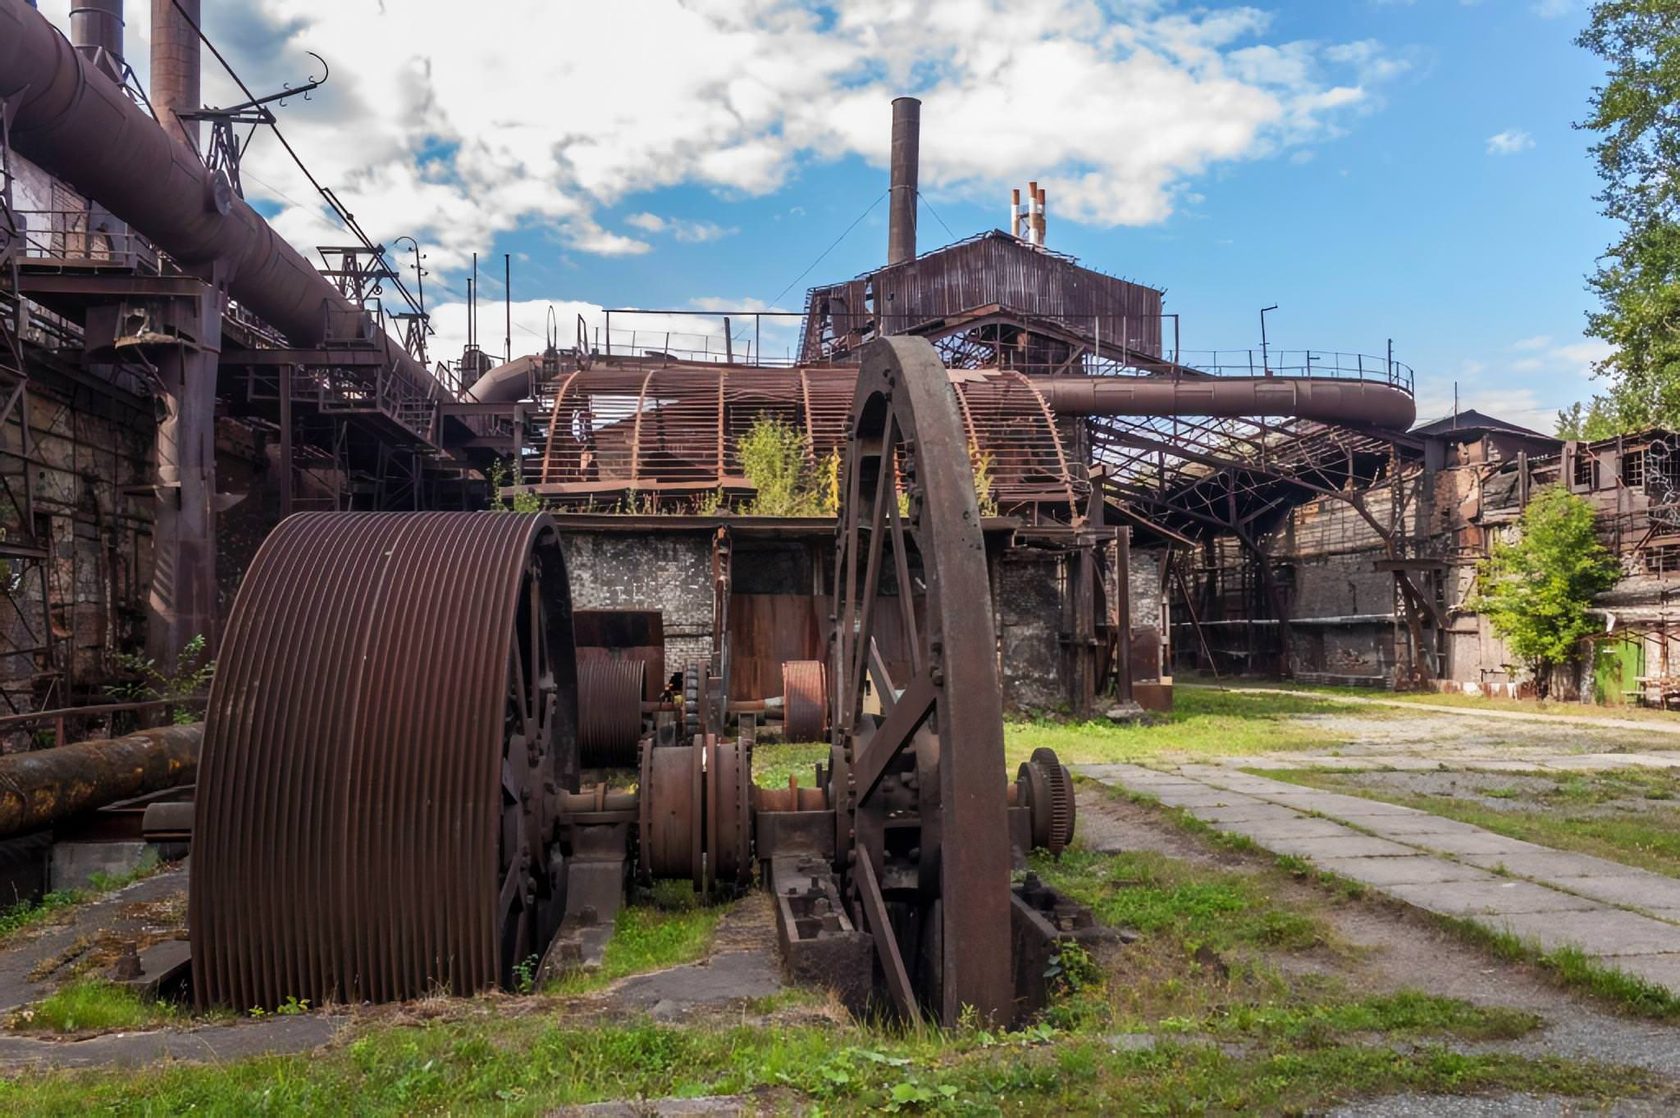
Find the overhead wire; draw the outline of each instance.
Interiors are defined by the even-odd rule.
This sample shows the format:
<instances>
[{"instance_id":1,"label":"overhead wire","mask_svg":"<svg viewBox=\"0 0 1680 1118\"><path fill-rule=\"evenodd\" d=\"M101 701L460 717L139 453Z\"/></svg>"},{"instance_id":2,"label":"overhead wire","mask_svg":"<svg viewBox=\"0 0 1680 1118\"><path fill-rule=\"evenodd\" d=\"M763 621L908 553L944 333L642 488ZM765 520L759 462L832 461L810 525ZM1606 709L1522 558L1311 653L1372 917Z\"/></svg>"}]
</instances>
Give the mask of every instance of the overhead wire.
<instances>
[{"instance_id":1,"label":"overhead wire","mask_svg":"<svg viewBox=\"0 0 1680 1118\"><path fill-rule=\"evenodd\" d=\"M772 299L768 301L768 305L773 306L820 263L889 195L891 191L883 191L827 248L800 273L796 276Z\"/></svg>"}]
</instances>

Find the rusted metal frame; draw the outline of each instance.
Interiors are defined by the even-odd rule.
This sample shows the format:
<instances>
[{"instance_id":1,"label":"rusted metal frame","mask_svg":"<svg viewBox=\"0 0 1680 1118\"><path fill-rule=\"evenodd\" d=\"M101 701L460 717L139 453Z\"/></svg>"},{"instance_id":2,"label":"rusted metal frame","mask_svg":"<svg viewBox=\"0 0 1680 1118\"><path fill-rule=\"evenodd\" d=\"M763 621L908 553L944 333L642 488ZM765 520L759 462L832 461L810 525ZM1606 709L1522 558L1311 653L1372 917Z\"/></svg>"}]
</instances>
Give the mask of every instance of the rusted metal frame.
<instances>
[{"instance_id":1,"label":"rusted metal frame","mask_svg":"<svg viewBox=\"0 0 1680 1118\"><path fill-rule=\"evenodd\" d=\"M854 875L861 903L895 1006L909 1022L920 1021L920 1008L902 957L870 856L865 852L858 857Z\"/></svg>"},{"instance_id":2,"label":"rusted metal frame","mask_svg":"<svg viewBox=\"0 0 1680 1118\"><path fill-rule=\"evenodd\" d=\"M861 701L862 689L868 666L867 650L873 645L873 623L874 611L878 603L882 553L884 548L886 504L896 502L891 481L893 474L893 450L896 445L895 419L890 406L886 411L878 455L878 469L873 503L871 508L870 539L858 623L853 650L853 660L846 662L848 706L855 706Z\"/></svg>"},{"instance_id":3,"label":"rusted metal frame","mask_svg":"<svg viewBox=\"0 0 1680 1118\"><path fill-rule=\"evenodd\" d=\"M630 489L634 491L639 489L639 469L642 444L641 432L646 409L647 390L654 372L651 368L643 375L638 401L636 416L633 424L630 475Z\"/></svg>"},{"instance_id":4,"label":"rusted metal frame","mask_svg":"<svg viewBox=\"0 0 1680 1118\"><path fill-rule=\"evenodd\" d=\"M187 696L181 698L102 704L86 706L61 708L4 716L0 716L0 731L9 730L43 721L123 713L142 713L179 707L201 707L207 700L205 696Z\"/></svg>"},{"instance_id":5,"label":"rusted metal frame","mask_svg":"<svg viewBox=\"0 0 1680 1118\"><path fill-rule=\"evenodd\" d=\"M871 797L894 759L914 741L918 732L934 714L941 698L941 691L925 674L914 677L859 750L853 764L853 775L856 782L857 803L862 804Z\"/></svg>"},{"instance_id":6,"label":"rusted metal frame","mask_svg":"<svg viewBox=\"0 0 1680 1118\"><path fill-rule=\"evenodd\" d=\"M581 370L574 370L561 385L555 397L553 408L550 413L548 437L546 441L539 482L546 484L549 480L550 471L553 467L553 451L555 436L560 424L560 419L566 395Z\"/></svg>"},{"instance_id":7,"label":"rusted metal frame","mask_svg":"<svg viewBox=\"0 0 1680 1118\"><path fill-rule=\"evenodd\" d=\"M721 371L717 376L716 428L716 478L719 489L724 485L726 454L725 392L726 376Z\"/></svg>"},{"instance_id":8,"label":"rusted metal frame","mask_svg":"<svg viewBox=\"0 0 1680 1118\"><path fill-rule=\"evenodd\" d=\"M1055 450L1059 476L1064 479L1070 516L1076 524L1084 518L1078 514L1078 507L1071 484L1071 476L1061 440L1055 424L1055 420L1042 394L1024 377L1017 376L1017 380L1024 385L1037 405L1049 431Z\"/></svg>"}]
</instances>

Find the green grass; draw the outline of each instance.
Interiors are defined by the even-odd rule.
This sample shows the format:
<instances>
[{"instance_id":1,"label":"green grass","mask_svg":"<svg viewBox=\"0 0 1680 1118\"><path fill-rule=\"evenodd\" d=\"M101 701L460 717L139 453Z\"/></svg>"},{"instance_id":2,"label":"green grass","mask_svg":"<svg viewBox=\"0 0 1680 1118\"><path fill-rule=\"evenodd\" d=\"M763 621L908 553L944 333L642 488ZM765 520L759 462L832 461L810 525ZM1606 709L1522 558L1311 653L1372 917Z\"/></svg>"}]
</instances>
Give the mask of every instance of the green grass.
<instances>
[{"instance_id":1,"label":"green grass","mask_svg":"<svg viewBox=\"0 0 1680 1118\"><path fill-rule=\"evenodd\" d=\"M0 1083L0 1110L19 1115L79 1115L100 1109L129 1114L234 1113L338 1114L352 1098L360 1115L454 1112L527 1114L603 1100L753 1094L759 1103L783 1109L819 1107L825 1112L994 1112L1000 1108L1079 1114L1301 1111L1360 1096L1405 1091L1464 1093L1505 1090L1605 1099L1639 1091L1649 1077L1597 1063L1453 1052L1437 1047L1401 1050L1337 1043L1306 1049L1293 1044L1238 1056L1204 1043L1163 1042L1142 1050L1116 1050L1104 1037L931 1032L887 1033L862 1027L682 1028L645 1023L580 1026L486 1014L474 1020L372 1028L325 1054L261 1058L210 1066L166 1065L137 1070L32 1074Z\"/></svg>"},{"instance_id":2,"label":"green grass","mask_svg":"<svg viewBox=\"0 0 1680 1118\"><path fill-rule=\"evenodd\" d=\"M1175 688L1173 711L1146 724L1122 725L1103 720L1065 723L1051 720L1009 721L1005 727L1006 749L1011 766L1025 760L1036 747L1053 747L1065 764L1147 761L1161 755L1182 758L1241 755L1332 746L1344 739L1299 717L1320 714L1356 714L1366 718L1383 718L1382 709L1335 699L1200 687Z\"/></svg>"},{"instance_id":3,"label":"green grass","mask_svg":"<svg viewBox=\"0 0 1680 1118\"><path fill-rule=\"evenodd\" d=\"M660 882L650 902L621 908L599 968L571 973L544 988L546 992L562 995L574 995L594 990L629 975L664 969L704 957L724 908L700 904L686 882Z\"/></svg>"},{"instance_id":4,"label":"green grass","mask_svg":"<svg viewBox=\"0 0 1680 1118\"><path fill-rule=\"evenodd\" d=\"M1305 1047L1320 1047L1359 1033L1383 1034L1392 1039L1420 1036L1451 1036L1474 1041L1510 1040L1524 1036L1544 1024L1536 1014L1499 1007L1474 1006L1459 999L1436 996L1417 991L1402 991L1338 1004L1310 1005L1233 1006L1207 1019L1172 1023L1189 1031L1208 1032L1223 1035L1264 1036L1270 1041Z\"/></svg>"},{"instance_id":5,"label":"green grass","mask_svg":"<svg viewBox=\"0 0 1680 1118\"><path fill-rule=\"evenodd\" d=\"M27 1030L69 1033L147 1029L169 1024L179 1017L178 1011L168 1003L145 997L130 988L94 978L82 978L65 985L41 1001L18 1011L12 1018L13 1027Z\"/></svg>"},{"instance_id":6,"label":"green grass","mask_svg":"<svg viewBox=\"0 0 1680 1118\"><path fill-rule=\"evenodd\" d=\"M1063 852L1058 861L1036 853L1030 865L1045 881L1091 907L1100 921L1114 927L1130 928L1147 935L1172 937L1191 950L1204 945L1219 951L1246 948L1298 950L1328 944L1333 936L1329 926L1319 915L1279 901L1271 894L1265 874L1211 871L1154 852L1098 853L1077 847Z\"/></svg>"},{"instance_id":7,"label":"green grass","mask_svg":"<svg viewBox=\"0 0 1680 1118\"><path fill-rule=\"evenodd\" d=\"M819 763L827 764L829 757L829 744L823 743L761 744L753 746L753 779L758 786L769 788L787 788L789 776L797 776L800 786L806 788L815 787L814 766Z\"/></svg>"},{"instance_id":8,"label":"green grass","mask_svg":"<svg viewBox=\"0 0 1680 1118\"><path fill-rule=\"evenodd\" d=\"M1265 770L1262 776L1412 807L1540 845L1596 856L1680 878L1680 776L1663 770L1636 770L1605 774L1512 773L1550 780L1553 787L1538 793L1511 791L1509 796L1484 791L1479 794L1513 802L1523 798L1538 802L1543 810L1501 809L1469 798L1372 789L1343 771L1313 769ZM1607 800L1640 800L1639 811L1608 812L1600 808Z\"/></svg>"},{"instance_id":9,"label":"green grass","mask_svg":"<svg viewBox=\"0 0 1680 1118\"><path fill-rule=\"evenodd\" d=\"M1382 689L1355 688L1285 682L1247 684L1240 682L1219 685L1242 691L1245 687L1286 689L1331 697L1345 696L1411 704L1460 707L1579 717L1608 717L1675 724L1680 721L1680 713L1622 704L1600 704L1487 697L1456 692L1399 692Z\"/></svg>"}]
</instances>

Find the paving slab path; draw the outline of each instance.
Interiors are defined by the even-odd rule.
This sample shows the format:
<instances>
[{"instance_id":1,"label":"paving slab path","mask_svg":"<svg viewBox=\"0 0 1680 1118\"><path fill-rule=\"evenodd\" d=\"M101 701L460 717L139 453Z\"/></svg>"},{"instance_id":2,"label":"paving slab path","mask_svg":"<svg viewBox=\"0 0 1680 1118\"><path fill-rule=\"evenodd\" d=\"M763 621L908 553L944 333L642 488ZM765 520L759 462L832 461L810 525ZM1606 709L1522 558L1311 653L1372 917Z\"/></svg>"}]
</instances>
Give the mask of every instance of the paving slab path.
<instances>
[{"instance_id":1,"label":"paving slab path","mask_svg":"<svg viewBox=\"0 0 1680 1118\"><path fill-rule=\"evenodd\" d=\"M1187 764L1169 772L1130 764L1074 765L1082 775L1185 811L1220 831L1242 835L1271 852L1305 858L1315 867L1355 881L1418 908L1514 935L1547 951L1573 945L1598 962L1680 993L1680 880L1587 855L1559 851L1407 807L1290 784L1219 765Z\"/></svg>"}]
</instances>

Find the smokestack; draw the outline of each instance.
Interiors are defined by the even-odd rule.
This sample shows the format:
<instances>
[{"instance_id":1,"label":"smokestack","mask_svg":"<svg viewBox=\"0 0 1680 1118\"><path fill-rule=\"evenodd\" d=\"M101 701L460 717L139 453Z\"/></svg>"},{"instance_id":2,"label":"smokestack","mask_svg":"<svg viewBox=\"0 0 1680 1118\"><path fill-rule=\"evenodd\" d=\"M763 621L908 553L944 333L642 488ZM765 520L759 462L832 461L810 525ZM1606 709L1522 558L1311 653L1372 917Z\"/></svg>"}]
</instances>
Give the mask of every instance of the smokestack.
<instances>
[{"instance_id":1,"label":"smokestack","mask_svg":"<svg viewBox=\"0 0 1680 1118\"><path fill-rule=\"evenodd\" d=\"M1021 218L1020 209L1020 200L1021 192L1018 187L1011 190L1011 219L1009 228L1011 235L1018 239L1020 235Z\"/></svg>"},{"instance_id":2,"label":"smokestack","mask_svg":"<svg viewBox=\"0 0 1680 1118\"><path fill-rule=\"evenodd\" d=\"M116 81L122 82L124 38L123 0L75 0L70 11L70 40L80 53Z\"/></svg>"},{"instance_id":3,"label":"smokestack","mask_svg":"<svg viewBox=\"0 0 1680 1118\"><path fill-rule=\"evenodd\" d=\"M1027 189L1027 210L1025 221L1026 240L1030 243L1037 244L1038 240L1037 212L1039 192L1037 181L1029 181Z\"/></svg>"},{"instance_id":4,"label":"smokestack","mask_svg":"<svg viewBox=\"0 0 1680 1118\"><path fill-rule=\"evenodd\" d=\"M916 226L919 161L919 124L921 101L910 97L900 97L893 100L890 183L888 265L897 264L913 259L917 252Z\"/></svg>"},{"instance_id":5,"label":"smokestack","mask_svg":"<svg viewBox=\"0 0 1680 1118\"><path fill-rule=\"evenodd\" d=\"M1036 197L1036 214L1035 221L1036 243L1041 246L1045 244L1046 232L1046 193L1043 188L1039 188Z\"/></svg>"},{"instance_id":6,"label":"smokestack","mask_svg":"<svg viewBox=\"0 0 1680 1118\"><path fill-rule=\"evenodd\" d=\"M195 25L200 24L200 0L152 0L151 84L150 100L159 121L168 133L184 142L195 151L201 151L199 122L178 120L178 114L196 112L202 107L200 85L201 47Z\"/></svg>"}]
</instances>

